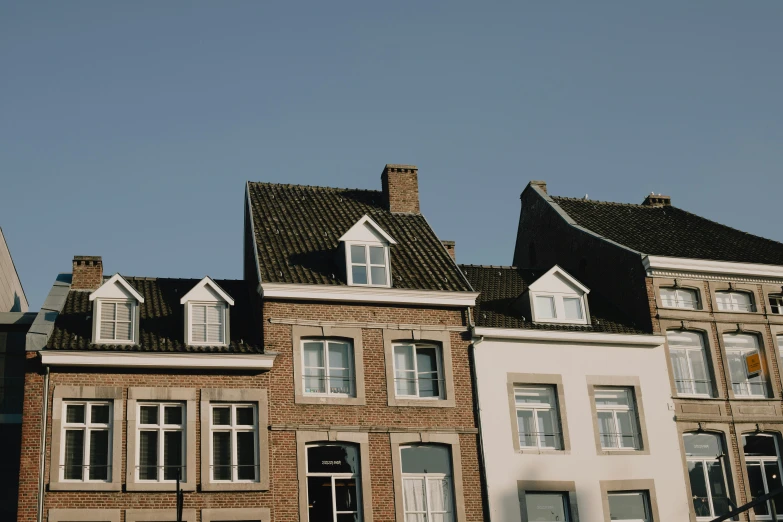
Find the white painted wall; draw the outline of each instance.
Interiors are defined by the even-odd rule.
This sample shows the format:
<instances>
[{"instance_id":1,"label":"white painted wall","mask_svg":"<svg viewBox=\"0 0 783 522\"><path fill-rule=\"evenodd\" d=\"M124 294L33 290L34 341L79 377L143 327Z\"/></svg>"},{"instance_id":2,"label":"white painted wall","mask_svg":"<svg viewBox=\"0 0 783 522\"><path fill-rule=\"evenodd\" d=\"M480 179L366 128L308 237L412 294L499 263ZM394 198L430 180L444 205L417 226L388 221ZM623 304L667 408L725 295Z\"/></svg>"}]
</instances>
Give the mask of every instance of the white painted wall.
<instances>
[{"instance_id":1,"label":"white painted wall","mask_svg":"<svg viewBox=\"0 0 783 522\"><path fill-rule=\"evenodd\" d=\"M521 517L516 480L575 481L580 522L600 522L605 521L599 480L654 479L660 522L688 521L689 514L683 466L673 414L669 380L663 345L652 347L568 343L563 341L548 343L540 341L494 340L486 338L475 346L475 354L482 435L492 522L519 522ZM507 373L561 374L571 449L570 454L522 454L514 451L507 383ZM586 380L587 375L636 376L640 379L648 439L644 443L650 450L650 455L606 456L597 454L592 415Z\"/></svg>"},{"instance_id":2,"label":"white painted wall","mask_svg":"<svg viewBox=\"0 0 783 522\"><path fill-rule=\"evenodd\" d=\"M2 229L0 229L0 312L28 312L28 304L16 271L8 248L3 235Z\"/></svg>"}]
</instances>

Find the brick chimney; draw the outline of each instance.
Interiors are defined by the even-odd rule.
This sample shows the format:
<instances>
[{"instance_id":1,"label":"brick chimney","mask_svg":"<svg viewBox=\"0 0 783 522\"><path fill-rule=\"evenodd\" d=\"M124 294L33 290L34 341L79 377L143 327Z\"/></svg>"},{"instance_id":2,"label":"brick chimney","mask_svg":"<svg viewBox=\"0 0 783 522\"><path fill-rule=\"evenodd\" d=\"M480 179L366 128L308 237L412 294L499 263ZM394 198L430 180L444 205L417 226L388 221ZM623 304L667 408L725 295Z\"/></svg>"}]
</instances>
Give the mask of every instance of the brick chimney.
<instances>
[{"instance_id":1,"label":"brick chimney","mask_svg":"<svg viewBox=\"0 0 783 522\"><path fill-rule=\"evenodd\" d=\"M542 192L546 194L547 192L547 184L545 181L539 180L532 180L528 183L531 185L538 187Z\"/></svg>"},{"instance_id":2,"label":"brick chimney","mask_svg":"<svg viewBox=\"0 0 783 522\"><path fill-rule=\"evenodd\" d=\"M410 213L419 214L420 212L417 174L418 170L416 166L410 165L387 164L384 169L381 177L384 202L385 207L392 212L397 213Z\"/></svg>"},{"instance_id":3,"label":"brick chimney","mask_svg":"<svg viewBox=\"0 0 783 522\"><path fill-rule=\"evenodd\" d=\"M74 256L73 264L71 290L94 290L99 288L103 283L103 268L101 256Z\"/></svg>"},{"instance_id":4,"label":"brick chimney","mask_svg":"<svg viewBox=\"0 0 783 522\"><path fill-rule=\"evenodd\" d=\"M662 207L671 206L671 197L666 195L656 194L651 192L645 199L641 205L652 207Z\"/></svg>"},{"instance_id":5,"label":"brick chimney","mask_svg":"<svg viewBox=\"0 0 783 522\"><path fill-rule=\"evenodd\" d=\"M455 245L455 241L443 240L441 242L448 252L452 259L456 261Z\"/></svg>"}]
</instances>

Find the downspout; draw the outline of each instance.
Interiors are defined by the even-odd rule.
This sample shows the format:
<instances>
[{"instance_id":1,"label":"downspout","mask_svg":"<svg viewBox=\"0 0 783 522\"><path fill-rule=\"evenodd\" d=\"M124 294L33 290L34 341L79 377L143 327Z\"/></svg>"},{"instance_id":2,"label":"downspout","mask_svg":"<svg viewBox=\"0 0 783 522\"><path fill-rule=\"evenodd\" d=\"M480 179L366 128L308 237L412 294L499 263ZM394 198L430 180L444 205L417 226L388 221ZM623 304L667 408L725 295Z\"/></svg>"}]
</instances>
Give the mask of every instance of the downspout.
<instances>
[{"instance_id":1,"label":"downspout","mask_svg":"<svg viewBox=\"0 0 783 522\"><path fill-rule=\"evenodd\" d=\"M467 313L469 329L469 333L471 340L469 355L471 378L473 385L473 391L474 409L476 416L476 423L478 430L477 436L478 442L478 451L480 479L483 500L484 522L491 522L491 517L489 505L488 485L486 477L485 458L482 432L481 413L477 378L476 363L476 345L483 341L483 336L475 340L475 326L472 315L472 310L468 306Z\"/></svg>"},{"instance_id":2,"label":"downspout","mask_svg":"<svg viewBox=\"0 0 783 522\"><path fill-rule=\"evenodd\" d=\"M43 518L44 500L44 480L45 464L46 442L46 436L48 412L49 376L49 367L45 367L44 382L44 390L41 425L42 426L41 433L40 455L39 462L38 508L37 509L37 522L42 522Z\"/></svg>"}]
</instances>

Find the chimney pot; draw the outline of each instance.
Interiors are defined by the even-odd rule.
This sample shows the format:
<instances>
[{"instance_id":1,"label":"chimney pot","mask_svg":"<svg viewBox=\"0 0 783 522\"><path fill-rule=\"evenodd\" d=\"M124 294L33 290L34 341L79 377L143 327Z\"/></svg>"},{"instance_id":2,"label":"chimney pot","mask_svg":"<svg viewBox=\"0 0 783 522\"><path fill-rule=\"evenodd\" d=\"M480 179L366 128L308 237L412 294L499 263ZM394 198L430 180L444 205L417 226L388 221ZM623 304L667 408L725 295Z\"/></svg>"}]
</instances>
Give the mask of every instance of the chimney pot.
<instances>
[{"instance_id":1,"label":"chimney pot","mask_svg":"<svg viewBox=\"0 0 783 522\"><path fill-rule=\"evenodd\" d=\"M643 201L642 205L650 207L662 207L671 206L671 197L666 195L658 194L651 192Z\"/></svg>"},{"instance_id":2,"label":"chimney pot","mask_svg":"<svg viewBox=\"0 0 783 522\"><path fill-rule=\"evenodd\" d=\"M97 290L103 283L103 268L101 256L74 256L73 260L72 279L71 288L75 290Z\"/></svg>"},{"instance_id":3,"label":"chimney pot","mask_svg":"<svg viewBox=\"0 0 783 522\"><path fill-rule=\"evenodd\" d=\"M545 181L541 180L532 180L528 183L531 185L538 187L542 192L546 194L547 192L547 184Z\"/></svg>"},{"instance_id":4,"label":"chimney pot","mask_svg":"<svg viewBox=\"0 0 783 522\"><path fill-rule=\"evenodd\" d=\"M442 243L453 260L456 261L455 245L455 241L443 240L442 239Z\"/></svg>"},{"instance_id":5,"label":"chimney pot","mask_svg":"<svg viewBox=\"0 0 783 522\"><path fill-rule=\"evenodd\" d=\"M420 214L418 183L417 175L418 171L417 167L413 165L387 164L384 169L381 177L382 183L384 203L385 208L394 213L407 213Z\"/></svg>"}]
</instances>

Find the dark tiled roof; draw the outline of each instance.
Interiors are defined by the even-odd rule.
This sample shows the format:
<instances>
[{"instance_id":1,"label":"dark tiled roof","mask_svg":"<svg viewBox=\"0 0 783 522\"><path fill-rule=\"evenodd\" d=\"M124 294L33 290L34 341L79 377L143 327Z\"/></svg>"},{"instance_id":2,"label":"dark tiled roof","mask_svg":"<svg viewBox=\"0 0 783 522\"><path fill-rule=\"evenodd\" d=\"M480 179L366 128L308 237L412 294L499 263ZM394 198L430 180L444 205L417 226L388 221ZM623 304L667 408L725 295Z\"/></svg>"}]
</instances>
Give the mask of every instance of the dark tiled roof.
<instances>
[{"instance_id":1,"label":"dark tiled roof","mask_svg":"<svg viewBox=\"0 0 783 522\"><path fill-rule=\"evenodd\" d=\"M752 235L709 220L672 206L660 207L650 207L645 205L604 202L562 197L552 197L553 201L580 225L608 239L645 254L722 261L783 265L783 243Z\"/></svg>"},{"instance_id":2,"label":"dark tiled roof","mask_svg":"<svg viewBox=\"0 0 783 522\"><path fill-rule=\"evenodd\" d=\"M234 306L230 307L230 344L226 346L187 346L184 341L184 305L180 304L180 299L200 281L199 279L137 278L124 278L144 297L145 302L140 305L140 344L135 346L91 345L92 329L92 304L87 291L70 291L62 311L56 319L53 332L45 348L50 349L73 350L125 350L158 352L227 353L263 353L260 337L260 327L254 317L260 317L260 313L253 308L252 291L245 282L238 280L215 280L235 301Z\"/></svg>"},{"instance_id":3,"label":"dark tiled roof","mask_svg":"<svg viewBox=\"0 0 783 522\"><path fill-rule=\"evenodd\" d=\"M474 289L480 293L474 313L474 320L477 326L484 327L578 331L636 334L646 333L638 329L617 310L608 303L592 293L587 296L591 315L591 325L587 326L556 324L536 324L522 317L518 299L536 279L545 274L546 270L521 269L514 267L460 265Z\"/></svg>"},{"instance_id":4,"label":"dark tiled roof","mask_svg":"<svg viewBox=\"0 0 783 522\"><path fill-rule=\"evenodd\" d=\"M262 282L337 285L347 285L343 275L344 267L339 266L337 257L339 238L355 224L366 213L399 244L390 246L392 288L426 290L467 291L471 290L442 244L422 215L414 214L392 213L382 207L383 196L380 191L359 190L250 182L249 189Z\"/></svg>"}]
</instances>

